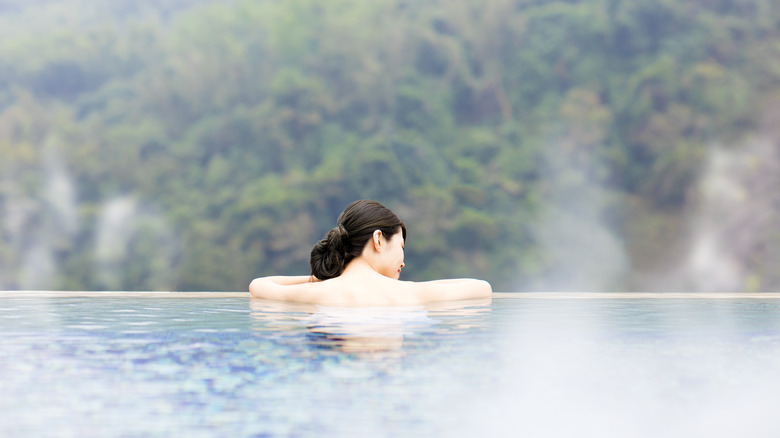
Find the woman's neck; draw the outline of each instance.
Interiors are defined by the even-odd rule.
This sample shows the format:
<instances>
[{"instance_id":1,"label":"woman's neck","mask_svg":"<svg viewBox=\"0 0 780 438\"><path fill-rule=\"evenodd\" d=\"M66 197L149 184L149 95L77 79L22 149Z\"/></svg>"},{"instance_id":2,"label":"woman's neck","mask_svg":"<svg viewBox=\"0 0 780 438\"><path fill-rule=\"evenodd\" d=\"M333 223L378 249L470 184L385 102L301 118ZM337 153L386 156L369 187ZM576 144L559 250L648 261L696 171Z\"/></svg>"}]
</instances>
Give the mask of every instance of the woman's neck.
<instances>
[{"instance_id":1,"label":"woman's neck","mask_svg":"<svg viewBox=\"0 0 780 438\"><path fill-rule=\"evenodd\" d=\"M361 256L354 259L348 263L343 272L342 275L348 275L366 273L377 273L377 270L362 256Z\"/></svg>"}]
</instances>

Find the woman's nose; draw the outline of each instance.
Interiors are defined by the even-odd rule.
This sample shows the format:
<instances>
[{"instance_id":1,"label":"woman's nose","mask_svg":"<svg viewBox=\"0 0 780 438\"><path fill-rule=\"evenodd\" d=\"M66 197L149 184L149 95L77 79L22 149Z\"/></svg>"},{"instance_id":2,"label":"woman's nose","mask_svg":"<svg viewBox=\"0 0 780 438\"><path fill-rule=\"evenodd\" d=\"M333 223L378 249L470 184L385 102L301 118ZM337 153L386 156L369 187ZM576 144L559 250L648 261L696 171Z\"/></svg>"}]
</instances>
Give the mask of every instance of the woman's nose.
<instances>
[{"instance_id":1,"label":"woman's nose","mask_svg":"<svg viewBox=\"0 0 780 438\"><path fill-rule=\"evenodd\" d=\"M401 268L405 267L405 263L403 262L402 261Z\"/></svg>"}]
</instances>

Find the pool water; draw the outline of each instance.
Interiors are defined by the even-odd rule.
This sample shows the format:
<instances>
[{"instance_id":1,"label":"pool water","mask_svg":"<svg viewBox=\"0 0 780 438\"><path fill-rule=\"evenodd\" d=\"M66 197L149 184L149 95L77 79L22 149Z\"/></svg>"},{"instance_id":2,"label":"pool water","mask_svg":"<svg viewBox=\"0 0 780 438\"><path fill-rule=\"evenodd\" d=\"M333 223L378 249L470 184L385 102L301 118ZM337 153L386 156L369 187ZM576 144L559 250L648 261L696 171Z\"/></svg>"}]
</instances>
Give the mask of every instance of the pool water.
<instances>
[{"instance_id":1,"label":"pool water","mask_svg":"<svg viewBox=\"0 0 780 438\"><path fill-rule=\"evenodd\" d=\"M234 294L90 295L29 294L8 292L0 298L0 437L185 436L407 437L412 436L591 436L595 437L716 436L780 437L780 420L776 413L780 395L780 298L586 298L515 294L487 301L471 301L405 308L351 309L277 303Z\"/></svg>"}]
</instances>

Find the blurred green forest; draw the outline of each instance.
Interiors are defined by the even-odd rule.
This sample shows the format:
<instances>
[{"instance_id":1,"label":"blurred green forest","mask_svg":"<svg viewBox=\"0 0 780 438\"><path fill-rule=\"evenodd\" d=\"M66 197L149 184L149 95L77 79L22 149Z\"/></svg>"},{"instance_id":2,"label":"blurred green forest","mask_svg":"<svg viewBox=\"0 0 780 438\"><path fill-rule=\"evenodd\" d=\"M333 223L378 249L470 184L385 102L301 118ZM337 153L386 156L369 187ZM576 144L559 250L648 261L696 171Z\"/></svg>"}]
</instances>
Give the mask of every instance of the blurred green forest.
<instances>
[{"instance_id":1,"label":"blurred green forest","mask_svg":"<svg viewBox=\"0 0 780 438\"><path fill-rule=\"evenodd\" d=\"M772 223L780 204L775 153L780 137L780 5L773 0L373 0L369 2L344 0L68 0L0 1L0 289L171 290L244 290L254 276L308 273L308 253L351 200L377 199L401 215L409 229L404 280L467 276L491 280L495 290L616 290L697 289L697 282L677 271L691 261L701 277L734 274L709 289L766 290L780 286L773 262L780 259L780 238ZM708 200L723 201L720 190L738 190L732 202L708 213ZM702 181L728 181L708 192ZM707 217L726 221L707 229ZM695 237L705 228L715 237Z\"/></svg>"}]
</instances>

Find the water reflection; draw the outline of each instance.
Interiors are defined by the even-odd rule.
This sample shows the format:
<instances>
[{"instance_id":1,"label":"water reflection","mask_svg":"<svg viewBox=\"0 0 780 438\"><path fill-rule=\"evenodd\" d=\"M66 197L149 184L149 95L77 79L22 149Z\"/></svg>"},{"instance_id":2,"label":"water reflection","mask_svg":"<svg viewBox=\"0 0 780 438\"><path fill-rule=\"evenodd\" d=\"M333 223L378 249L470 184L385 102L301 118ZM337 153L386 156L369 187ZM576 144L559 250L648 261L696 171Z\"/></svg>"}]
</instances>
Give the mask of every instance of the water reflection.
<instances>
[{"instance_id":1,"label":"water reflection","mask_svg":"<svg viewBox=\"0 0 780 438\"><path fill-rule=\"evenodd\" d=\"M251 329L257 331L297 331L305 329L307 343L310 348L338 351L364 357L377 358L377 353L383 353L380 358L387 358L388 354L402 355L405 342L408 338L425 333L438 332L456 333L478 327L486 327L491 307L491 298L443 302L423 306L401 307L335 307L254 299L250 300ZM448 325L440 324L447 319Z\"/></svg>"}]
</instances>

